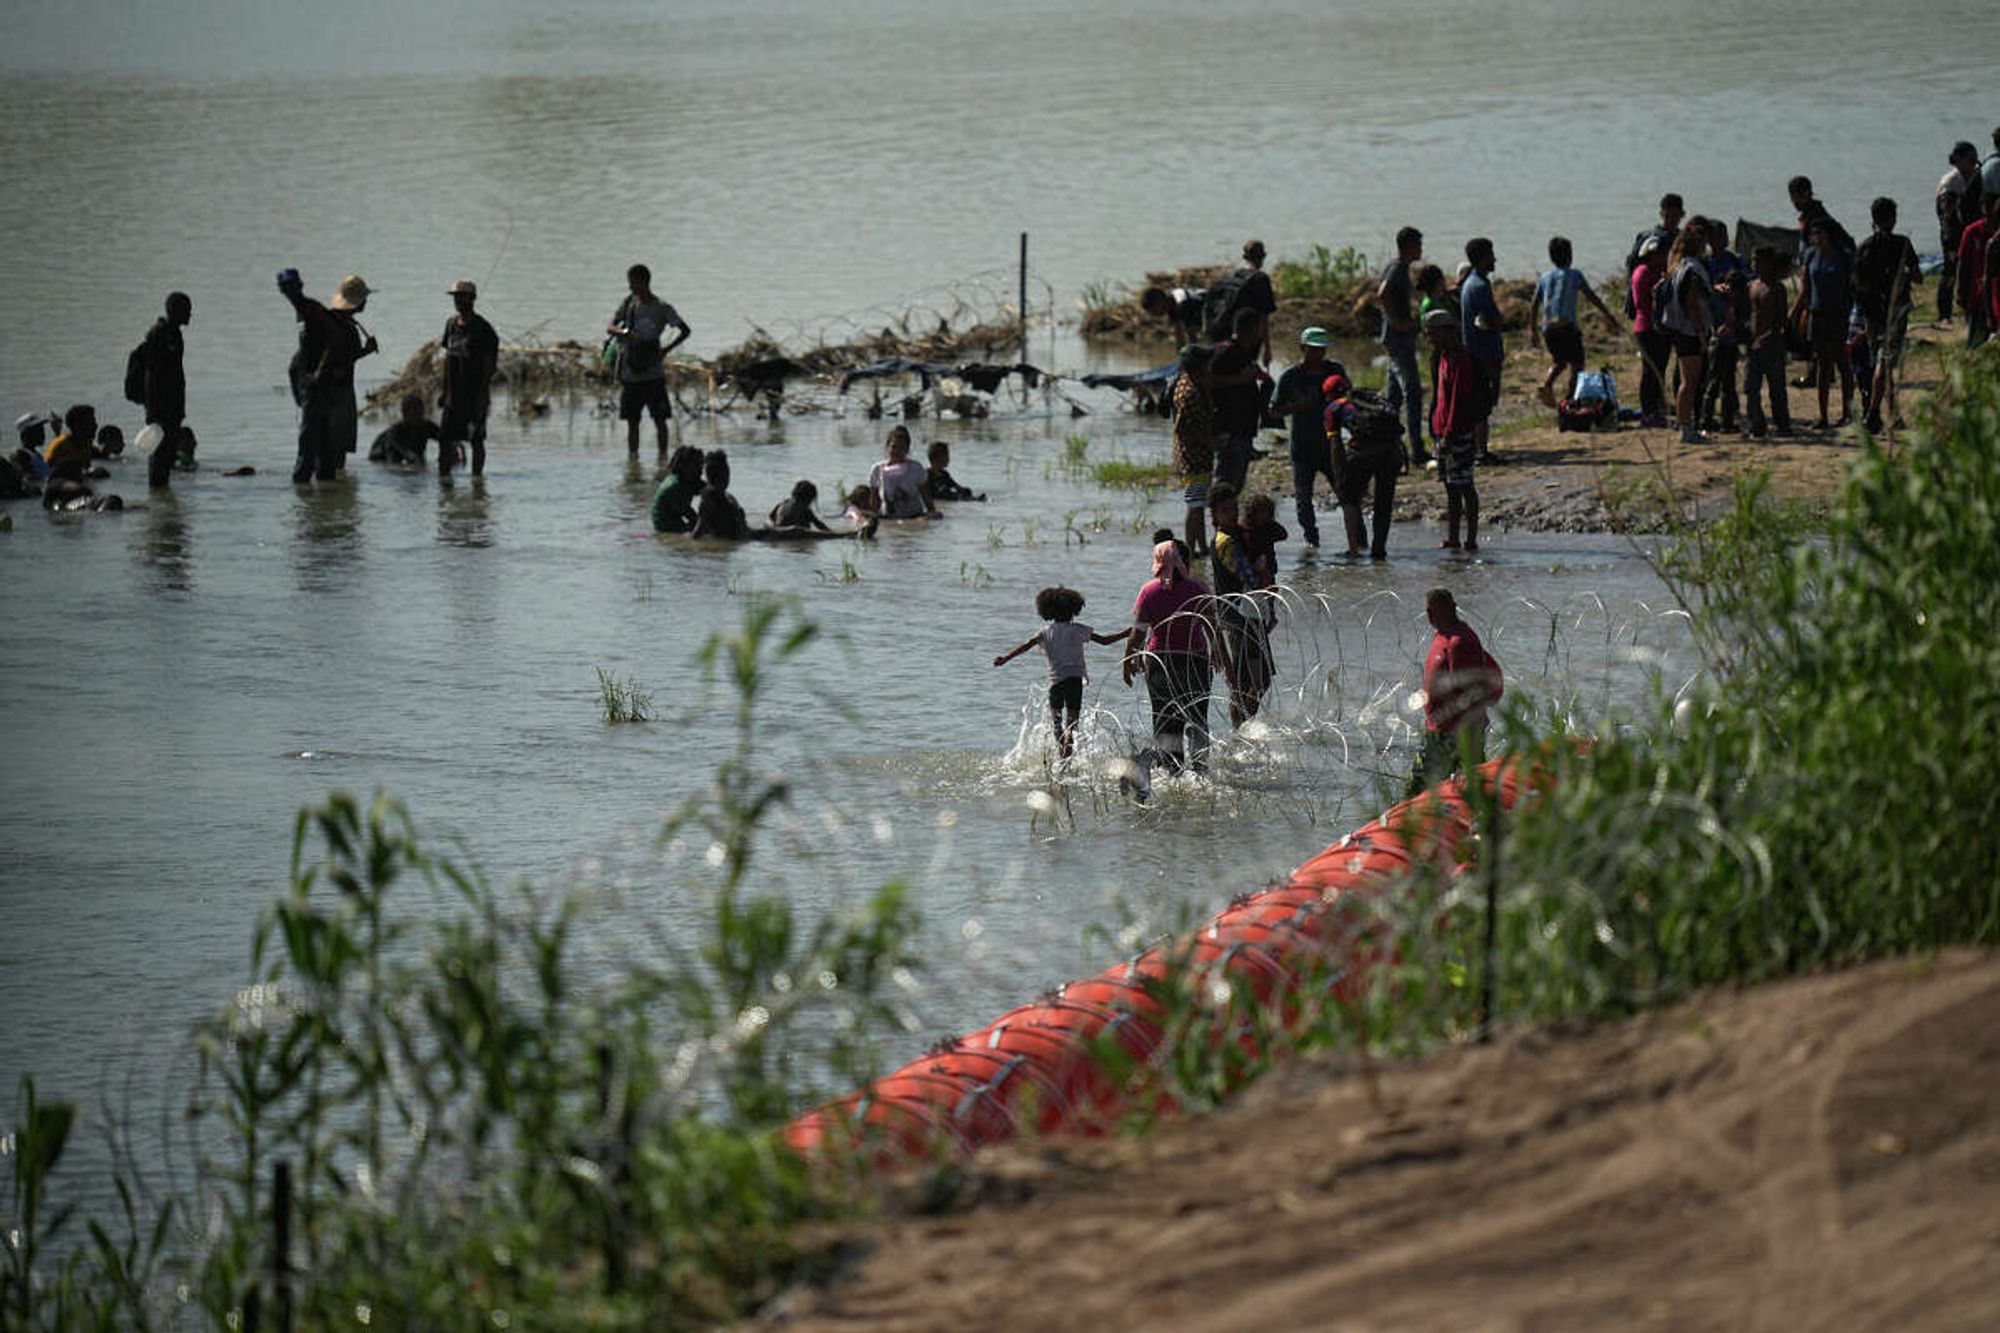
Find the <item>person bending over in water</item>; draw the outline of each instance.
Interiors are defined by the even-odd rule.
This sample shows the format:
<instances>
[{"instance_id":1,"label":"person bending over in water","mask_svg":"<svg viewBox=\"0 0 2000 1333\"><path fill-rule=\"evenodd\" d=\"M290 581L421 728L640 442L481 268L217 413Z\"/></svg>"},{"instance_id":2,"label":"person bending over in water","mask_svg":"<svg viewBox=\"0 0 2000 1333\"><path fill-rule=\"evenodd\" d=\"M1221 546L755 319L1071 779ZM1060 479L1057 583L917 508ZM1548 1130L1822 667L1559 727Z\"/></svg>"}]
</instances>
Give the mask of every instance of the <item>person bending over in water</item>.
<instances>
[{"instance_id":1,"label":"person bending over in water","mask_svg":"<svg viewBox=\"0 0 2000 1333\"><path fill-rule=\"evenodd\" d=\"M656 490L651 503L651 519L655 532L688 533L696 524L695 503L702 489L703 451L683 444L674 448L667 462L667 474Z\"/></svg>"},{"instance_id":2,"label":"person bending over in water","mask_svg":"<svg viewBox=\"0 0 2000 1333\"><path fill-rule=\"evenodd\" d=\"M1085 606L1084 596L1075 589L1060 586L1041 589L1035 600L1036 613L1048 622L1040 632L1008 652L993 658L996 668L1038 645L1043 648L1048 664L1049 683L1048 700L1060 759L1069 759L1073 749L1073 734L1079 718L1083 686L1087 681L1085 642L1113 645L1127 638L1127 630L1101 635L1074 618Z\"/></svg>"},{"instance_id":3,"label":"person bending over in water","mask_svg":"<svg viewBox=\"0 0 2000 1333\"><path fill-rule=\"evenodd\" d=\"M886 459L872 468L869 484L877 511L885 519L907 519L938 516L925 467L910 459L911 437L907 427L898 424L890 431L885 444Z\"/></svg>"},{"instance_id":4,"label":"person bending over in water","mask_svg":"<svg viewBox=\"0 0 2000 1333\"><path fill-rule=\"evenodd\" d=\"M427 443L433 440L439 441L441 450L453 447L443 443L439 426L426 418L424 400L419 394L408 394L400 402L400 419L377 435L368 453L368 461L421 466L424 462Z\"/></svg>"},{"instance_id":5,"label":"person bending over in water","mask_svg":"<svg viewBox=\"0 0 2000 1333\"><path fill-rule=\"evenodd\" d=\"M950 446L946 441L932 441L926 450L929 464L927 479L933 499L940 501L985 501L987 497L956 482L949 472Z\"/></svg>"}]
</instances>

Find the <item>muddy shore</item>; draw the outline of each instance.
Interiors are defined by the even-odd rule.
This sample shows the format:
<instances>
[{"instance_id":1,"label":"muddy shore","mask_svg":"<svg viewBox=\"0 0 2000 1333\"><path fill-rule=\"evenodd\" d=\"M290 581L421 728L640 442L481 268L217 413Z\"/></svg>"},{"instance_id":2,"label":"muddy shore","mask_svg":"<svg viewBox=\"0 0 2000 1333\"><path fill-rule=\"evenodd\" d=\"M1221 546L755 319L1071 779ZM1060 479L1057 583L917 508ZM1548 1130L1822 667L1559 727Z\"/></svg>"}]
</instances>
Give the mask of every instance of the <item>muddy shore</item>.
<instances>
[{"instance_id":1,"label":"muddy shore","mask_svg":"<svg viewBox=\"0 0 2000 1333\"><path fill-rule=\"evenodd\" d=\"M1712 993L1677 1009L1580 1033L1533 1029L1381 1071L1373 1085L1341 1058L1278 1070L1222 1114L1166 1125L1142 1140L1030 1144L981 1155L950 1196L837 1237L844 1264L830 1285L792 1291L765 1325L795 1330L1388 1328L1979 1329L2000 1325L2000 1288L1991 1277L2000 1237L1992 1184L2000 1175L2000 1043L1989 1017L2000 996L2000 956L1959 950L1935 959L1894 961L1755 989Z\"/></svg>"}]
</instances>

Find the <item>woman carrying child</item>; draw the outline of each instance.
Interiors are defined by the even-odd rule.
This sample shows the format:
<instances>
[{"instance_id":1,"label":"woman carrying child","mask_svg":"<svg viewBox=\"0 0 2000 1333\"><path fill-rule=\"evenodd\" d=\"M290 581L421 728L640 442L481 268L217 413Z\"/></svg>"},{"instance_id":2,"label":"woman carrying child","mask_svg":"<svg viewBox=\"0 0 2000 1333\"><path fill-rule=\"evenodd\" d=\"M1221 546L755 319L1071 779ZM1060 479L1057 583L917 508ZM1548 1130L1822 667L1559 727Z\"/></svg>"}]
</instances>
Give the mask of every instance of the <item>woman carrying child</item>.
<instances>
[{"instance_id":1,"label":"woman carrying child","mask_svg":"<svg viewBox=\"0 0 2000 1333\"><path fill-rule=\"evenodd\" d=\"M1047 624L1035 635L1007 653L994 657L993 664L997 668L1039 644L1047 657L1049 681L1048 700L1060 759L1069 759L1073 749L1073 734L1079 719L1083 686L1087 681L1085 642L1109 645L1125 639L1125 631L1099 635L1075 619L1086 603L1079 591L1058 585L1040 590L1035 601L1036 612Z\"/></svg>"}]
</instances>

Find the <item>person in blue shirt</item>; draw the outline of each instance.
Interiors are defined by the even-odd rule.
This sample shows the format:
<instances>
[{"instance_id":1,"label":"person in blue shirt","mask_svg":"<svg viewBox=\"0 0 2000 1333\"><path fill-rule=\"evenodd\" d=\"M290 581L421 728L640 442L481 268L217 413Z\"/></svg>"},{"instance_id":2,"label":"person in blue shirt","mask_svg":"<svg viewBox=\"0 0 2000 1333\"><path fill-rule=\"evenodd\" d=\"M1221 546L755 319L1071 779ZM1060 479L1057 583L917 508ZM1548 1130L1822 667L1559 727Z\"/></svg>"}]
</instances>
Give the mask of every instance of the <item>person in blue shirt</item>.
<instances>
[{"instance_id":1,"label":"person in blue shirt","mask_svg":"<svg viewBox=\"0 0 2000 1333\"><path fill-rule=\"evenodd\" d=\"M1462 341L1479 370L1485 388L1489 419L1492 406L1498 402L1504 353L1500 312L1489 280L1497 262L1492 241L1482 235L1466 242L1465 252L1471 268L1459 287ZM1476 429L1477 462L1486 464L1500 461L1491 451L1488 420L1483 418Z\"/></svg>"},{"instance_id":2,"label":"person in blue shirt","mask_svg":"<svg viewBox=\"0 0 2000 1333\"><path fill-rule=\"evenodd\" d=\"M1585 299L1615 326L1620 325L1579 270L1571 266L1573 247L1568 237L1556 236L1549 241L1548 252L1552 267L1540 277L1532 300L1529 320L1531 344L1548 350L1552 366L1536 392L1541 401L1552 408L1572 394L1576 375L1585 368L1585 351L1577 311L1579 298ZM1560 396L1554 391L1559 378L1563 386Z\"/></svg>"},{"instance_id":3,"label":"person in blue shirt","mask_svg":"<svg viewBox=\"0 0 2000 1333\"><path fill-rule=\"evenodd\" d=\"M1822 217L1814 221L1808 233L1812 242L1800 257L1801 287L1791 313L1795 322L1801 310L1808 311L1808 340L1817 371L1818 427L1828 428L1828 399L1834 376L1839 375L1842 391L1842 413L1837 425L1846 425L1851 419L1854 384L1852 369L1844 353L1851 305L1851 263L1830 220Z\"/></svg>"}]
</instances>

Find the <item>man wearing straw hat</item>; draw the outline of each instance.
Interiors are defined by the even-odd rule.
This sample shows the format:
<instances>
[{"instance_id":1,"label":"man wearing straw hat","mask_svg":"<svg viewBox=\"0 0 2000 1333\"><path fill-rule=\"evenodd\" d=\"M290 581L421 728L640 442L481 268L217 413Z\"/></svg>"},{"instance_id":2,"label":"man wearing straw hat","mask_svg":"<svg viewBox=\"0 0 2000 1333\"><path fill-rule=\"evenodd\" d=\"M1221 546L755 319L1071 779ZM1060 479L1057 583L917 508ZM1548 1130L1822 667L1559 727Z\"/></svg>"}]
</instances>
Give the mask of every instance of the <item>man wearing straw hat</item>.
<instances>
[{"instance_id":1,"label":"man wearing straw hat","mask_svg":"<svg viewBox=\"0 0 2000 1333\"><path fill-rule=\"evenodd\" d=\"M296 269L286 269L278 275L279 290L292 304L301 327L299 350L292 359L292 392L302 411L298 452L292 479L296 485L310 480L333 481L355 447L358 423L353 378L356 361L379 350L375 338L361 327L355 317L365 308L371 289L358 275L344 276L328 306L304 296L302 281Z\"/></svg>"},{"instance_id":2,"label":"man wearing straw hat","mask_svg":"<svg viewBox=\"0 0 2000 1333\"><path fill-rule=\"evenodd\" d=\"M490 386L497 369L498 339L491 325L473 310L478 290L471 280L459 279L448 289L457 313L448 321L440 338L443 361L442 417L438 475L448 478L461 444L469 446L471 474L476 477L483 473Z\"/></svg>"}]
</instances>

